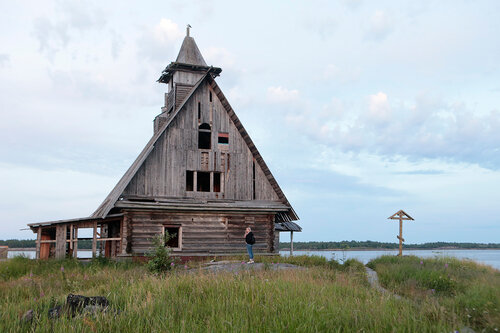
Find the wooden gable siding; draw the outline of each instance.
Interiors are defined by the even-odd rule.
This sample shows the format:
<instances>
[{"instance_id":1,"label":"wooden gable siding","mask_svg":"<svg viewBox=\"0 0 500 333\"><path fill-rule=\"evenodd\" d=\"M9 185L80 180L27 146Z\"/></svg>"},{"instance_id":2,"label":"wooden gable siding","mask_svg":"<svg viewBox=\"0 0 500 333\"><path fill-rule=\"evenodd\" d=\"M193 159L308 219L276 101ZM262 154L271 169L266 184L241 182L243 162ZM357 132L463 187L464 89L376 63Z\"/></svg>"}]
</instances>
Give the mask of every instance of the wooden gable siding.
<instances>
[{"instance_id":1,"label":"wooden gable siding","mask_svg":"<svg viewBox=\"0 0 500 333\"><path fill-rule=\"evenodd\" d=\"M143 254L150 250L152 246L152 238L162 233L164 225L175 226L182 226L181 240L181 255L197 254L236 253L242 253L246 251L243 235L246 227L251 227L256 239L253 251L266 253L279 251L276 242L274 228L274 216L267 214L256 214L252 215L216 213L211 214L205 213L172 213L142 210L140 211L127 211L126 214L129 227L128 248L128 253Z\"/></svg>"},{"instance_id":2,"label":"wooden gable siding","mask_svg":"<svg viewBox=\"0 0 500 333\"><path fill-rule=\"evenodd\" d=\"M199 197L213 199L253 200L253 155L243 138L214 92L212 92L212 102L209 102L209 84L205 82L189 99L164 133L160 136L151 152L123 192L123 196L192 197ZM223 173L223 193L186 191L186 170L199 171L214 171ZM255 194L257 200L280 200L258 163L255 163L256 175L255 183L256 187ZM198 149L198 126L202 123L207 123L211 125L211 150ZM218 145L218 132L229 133L229 146ZM202 153L208 153L208 168L202 164ZM198 102L201 107L201 119L198 121Z\"/></svg>"}]
</instances>

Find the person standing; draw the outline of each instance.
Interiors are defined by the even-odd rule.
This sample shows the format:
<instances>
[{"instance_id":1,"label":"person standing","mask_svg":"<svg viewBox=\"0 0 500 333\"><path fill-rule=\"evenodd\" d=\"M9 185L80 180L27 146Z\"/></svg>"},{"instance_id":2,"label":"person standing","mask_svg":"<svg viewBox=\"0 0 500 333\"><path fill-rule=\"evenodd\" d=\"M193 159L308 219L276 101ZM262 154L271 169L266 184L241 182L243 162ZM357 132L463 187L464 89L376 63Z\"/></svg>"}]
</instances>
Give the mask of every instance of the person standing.
<instances>
[{"instance_id":1,"label":"person standing","mask_svg":"<svg viewBox=\"0 0 500 333\"><path fill-rule=\"evenodd\" d=\"M252 231L250 227L247 227L244 235L247 249L247 251L249 255L249 259L248 263L250 264L254 263L253 257L254 259L253 252L253 244L255 244L255 238Z\"/></svg>"}]
</instances>

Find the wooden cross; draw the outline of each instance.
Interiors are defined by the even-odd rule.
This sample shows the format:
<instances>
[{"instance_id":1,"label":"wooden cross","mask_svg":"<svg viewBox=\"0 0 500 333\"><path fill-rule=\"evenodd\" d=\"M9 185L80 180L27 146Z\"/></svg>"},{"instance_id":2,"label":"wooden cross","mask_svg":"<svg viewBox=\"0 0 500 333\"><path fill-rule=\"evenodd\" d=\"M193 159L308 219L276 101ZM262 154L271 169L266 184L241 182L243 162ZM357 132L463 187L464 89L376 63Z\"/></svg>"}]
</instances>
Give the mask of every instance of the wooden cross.
<instances>
[{"instance_id":1,"label":"wooden cross","mask_svg":"<svg viewBox=\"0 0 500 333\"><path fill-rule=\"evenodd\" d=\"M392 215L393 216L388 217L388 219L399 220L399 236L396 237L399 239L399 256L402 256L402 245L404 241L404 239L402 233L402 226L403 220L415 220L405 212L403 210L399 210L399 211Z\"/></svg>"}]
</instances>

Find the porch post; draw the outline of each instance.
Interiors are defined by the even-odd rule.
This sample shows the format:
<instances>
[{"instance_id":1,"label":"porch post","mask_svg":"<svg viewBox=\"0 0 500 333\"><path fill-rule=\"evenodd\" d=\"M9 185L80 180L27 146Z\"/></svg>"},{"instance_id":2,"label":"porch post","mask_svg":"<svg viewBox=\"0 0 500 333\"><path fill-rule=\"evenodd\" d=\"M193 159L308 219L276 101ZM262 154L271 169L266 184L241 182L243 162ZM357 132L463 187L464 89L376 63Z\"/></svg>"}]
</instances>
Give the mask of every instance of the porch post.
<instances>
[{"instance_id":1,"label":"porch post","mask_svg":"<svg viewBox=\"0 0 500 333\"><path fill-rule=\"evenodd\" d=\"M40 259L40 249L41 243L40 245L41 237L41 227L38 227L37 232L36 250L36 259Z\"/></svg>"},{"instance_id":2,"label":"porch post","mask_svg":"<svg viewBox=\"0 0 500 333\"><path fill-rule=\"evenodd\" d=\"M94 258L96 257L97 241L97 221L95 221L93 225L93 234L92 251L92 257Z\"/></svg>"}]
</instances>

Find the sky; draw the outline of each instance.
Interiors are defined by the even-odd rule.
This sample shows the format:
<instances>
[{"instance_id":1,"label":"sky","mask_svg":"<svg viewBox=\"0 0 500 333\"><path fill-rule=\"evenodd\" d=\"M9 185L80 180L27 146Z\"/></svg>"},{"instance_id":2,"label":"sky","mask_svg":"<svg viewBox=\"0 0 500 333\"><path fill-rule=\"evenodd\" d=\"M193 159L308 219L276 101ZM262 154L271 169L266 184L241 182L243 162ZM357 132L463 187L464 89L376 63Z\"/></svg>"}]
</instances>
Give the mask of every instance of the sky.
<instances>
[{"instance_id":1,"label":"sky","mask_svg":"<svg viewBox=\"0 0 500 333\"><path fill-rule=\"evenodd\" d=\"M303 232L294 234L295 241L369 240L397 242L398 224L386 218L402 208L416 220L404 223L404 237L408 243L443 241L500 243L500 1L379 1L357 0L321 1L260 1L242 2L209 0L187 1L55 1L1 1L0 9L0 239L35 237L31 231L22 230L29 223L89 216L105 198L152 136L154 117L161 112L167 86L156 82L162 71L177 55L188 23L207 64L223 68L218 83L299 216Z\"/></svg>"}]
</instances>

